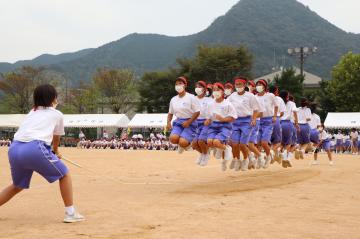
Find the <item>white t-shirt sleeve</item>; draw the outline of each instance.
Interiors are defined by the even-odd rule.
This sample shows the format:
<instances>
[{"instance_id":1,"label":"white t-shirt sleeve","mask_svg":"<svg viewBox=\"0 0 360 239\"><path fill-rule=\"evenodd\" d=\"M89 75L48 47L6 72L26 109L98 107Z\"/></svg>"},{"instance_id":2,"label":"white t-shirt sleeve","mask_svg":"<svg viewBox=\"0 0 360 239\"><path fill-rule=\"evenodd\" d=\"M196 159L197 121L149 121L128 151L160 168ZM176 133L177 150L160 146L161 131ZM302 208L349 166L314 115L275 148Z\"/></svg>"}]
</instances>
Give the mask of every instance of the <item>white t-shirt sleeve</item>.
<instances>
[{"instance_id":1,"label":"white t-shirt sleeve","mask_svg":"<svg viewBox=\"0 0 360 239\"><path fill-rule=\"evenodd\" d=\"M56 124L54 130L53 134L56 135L61 135L59 136L65 135L64 124L64 118L63 114L60 113Z\"/></svg>"},{"instance_id":2,"label":"white t-shirt sleeve","mask_svg":"<svg viewBox=\"0 0 360 239\"><path fill-rule=\"evenodd\" d=\"M285 112L286 111L286 107L285 102L281 99L279 99L280 103L279 110L280 114L281 112Z\"/></svg>"},{"instance_id":3,"label":"white t-shirt sleeve","mask_svg":"<svg viewBox=\"0 0 360 239\"><path fill-rule=\"evenodd\" d=\"M277 100L275 95L271 93L270 96L271 94L271 99L274 106L275 107L279 107L279 103L278 100Z\"/></svg>"},{"instance_id":4,"label":"white t-shirt sleeve","mask_svg":"<svg viewBox=\"0 0 360 239\"><path fill-rule=\"evenodd\" d=\"M308 107L305 112L306 119L307 121L311 120L311 111Z\"/></svg>"},{"instance_id":5,"label":"white t-shirt sleeve","mask_svg":"<svg viewBox=\"0 0 360 239\"><path fill-rule=\"evenodd\" d=\"M251 94L250 99L250 106L253 110L254 111L261 112L261 107L259 102L254 95Z\"/></svg>"},{"instance_id":6,"label":"white t-shirt sleeve","mask_svg":"<svg viewBox=\"0 0 360 239\"><path fill-rule=\"evenodd\" d=\"M169 112L170 114L174 114L173 101L173 99L171 99L169 106Z\"/></svg>"},{"instance_id":7,"label":"white t-shirt sleeve","mask_svg":"<svg viewBox=\"0 0 360 239\"><path fill-rule=\"evenodd\" d=\"M237 119L237 113L235 107L229 102L228 108L229 116L235 118L233 119Z\"/></svg>"},{"instance_id":8,"label":"white t-shirt sleeve","mask_svg":"<svg viewBox=\"0 0 360 239\"><path fill-rule=\"evenodd\" d=\"M199 100L195 97L197 96L192 96L191 99L191 106L195 113L196 112L200 112L201 108L201 106Z\"/></svg>"}]
</instances>

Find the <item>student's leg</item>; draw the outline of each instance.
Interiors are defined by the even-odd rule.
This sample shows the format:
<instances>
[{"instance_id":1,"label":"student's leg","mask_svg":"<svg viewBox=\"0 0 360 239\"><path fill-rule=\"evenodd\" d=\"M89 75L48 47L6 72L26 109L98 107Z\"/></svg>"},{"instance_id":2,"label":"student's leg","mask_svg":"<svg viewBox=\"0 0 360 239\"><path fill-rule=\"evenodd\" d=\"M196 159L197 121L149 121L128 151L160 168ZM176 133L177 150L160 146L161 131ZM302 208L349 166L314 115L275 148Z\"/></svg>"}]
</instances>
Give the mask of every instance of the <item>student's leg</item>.
<instances>
[{"instance_id":1,"label":"student's leg","mask_svg":"<svg viewBox=\"0 0 360 239\"><path fill-rule=\"evenodd\" d=\"M249 146L250 151L254 153L256 158L260 157L261 155L258 149L255 145L255 144L251 142L250 141Z\"/></svg>"},{"instance_id":2,"label":"student's leg","mask_svg":"<svg viewBox=\"0 0 360 239\"><path fill-rule=\"evenodd\" d=\"M198 143L200 149L203 154L207 154L208 152L208 147L205 141L201 140L199 140Z\"/></svg>"},{"instance_id":3,"label":"student's leg","mask_svg":"<svg viewBox=\"0 0 360 239\"><path fill-rule=\"evenodd\" d=\"M199 142L196 140L195 139L192 143L192 148L197 151L201 154L203 153L199 145Z\"/></svg>"},{"instance_id":4,"label":"student's leg","mask_svg":"<svg viewBox=\"0 0 360 239\"><path fill-rule=\"evenodd\" d=\"M329 161L333 161L332 156L331 150L327 150L327 156L328 154Z\"/></svg>"},{"instance_id":5,"label":"student's leg","mask_svg":"<svg viewBox=\"0 0 360 239\"><path fill-rule=\"evenodd\" d=\"M4 205L7 202L17 194L23 190L24 189L19 188L12 184L11 185L7 187L2 191L0 193L0 206Z\"/></svg>"},{"instance_id":6,"label":"student's leg","mask_svg":"<svg viewBox=\"0 0 360 239\"><path fill-rule=\"evenodd\" d=\"M216 139L213 141L213 146L218 149L223 150L227 149L226 148L226 145L221 142L220 140Z\"/></svg>"},{"instance_id":7,"label":"student's leg","mask_svg":"<svg viewBox=\"0 0 360 239\"><path fill-rule=\"evenodd\" d=\"M64 178L59 179L59 182L61 194L65 207L68 207L73 206L73 197L72 180L69 172L68 174L63 177Z\"/></svg>"},{"instance_id":8,"label":"student's leg","mask_svg":"<svg viewBox=\"0 0 360 239\"><path fill-rule=\"evenodd\" d=\"M169 139L172 144L179 144L180 136L179 135L171 134Z\"/></svg>"}]
</instances>

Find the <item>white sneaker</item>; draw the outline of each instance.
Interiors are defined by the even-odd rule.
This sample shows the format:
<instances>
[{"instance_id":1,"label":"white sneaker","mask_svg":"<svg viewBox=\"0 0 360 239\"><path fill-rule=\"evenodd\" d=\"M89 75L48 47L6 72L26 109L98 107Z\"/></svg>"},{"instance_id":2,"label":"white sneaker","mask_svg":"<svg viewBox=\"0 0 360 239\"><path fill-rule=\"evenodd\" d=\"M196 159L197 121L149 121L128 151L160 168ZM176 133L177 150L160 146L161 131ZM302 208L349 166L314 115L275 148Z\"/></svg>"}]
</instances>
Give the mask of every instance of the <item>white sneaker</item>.
<instances>
[{"instance_id":1,"label":"white sneaker","mask_svg":"<svg viewBox=\"0 0 360 239\"><path fill-rule=\"evenodd\" d=\"M204 155L202 161L200 162L200 166L204 167L205 165L206 167L210 158L210 153L206 154L202 154Z\"/></svg>"},{"instance_id":2,"label":"white sneaker","mask_svg":"<svg viewBox=\"0 0 360 239\"><path fill-rule=\"evenodd\" d=\"M265 159L265 163L264 161L263 168L265 169L269 168L271 160L271 157L270 156L266 156Z\"/></svg>"},{"instance_id":3,"label":"white sneaker","mask_svg":"<svg viewBox=\"0 0 360 239\"><path fill-rule=\"evenodd\" d=\"M228 161L232 160L233 156L232 158L232 147L228 145L227 145L225 150L224 153L224 159Z\"/></svg>"},{"instance_id":4,"label":"white sneaker","mask_svg":"<svg viewBox=\"0 0 360 239\"><path fill-rule=\"evenodd\" d=\"M241 164L241 171L247 171L249 166L249 162L250 162L248 158L247 158L243 160Z\"/></svg>"},{"instance_id":5,"label":"white sneaker","mask_svg":"<svg viewBox=\"0 0 360 239\"><path fill-rule=\"evenodd\" d=\"M222 171L226 171L227 169L227 161L226 160L222 160L221 167L222 165Z\"/></svg>"},{"instance_id":6,"label":"white sneaker","mask_svg":"<svg viewBox=\"0 0 360 239\"><path fill-rule=\"evenodd\" d=\"M219 149L216 149L215 154L215 158L219 160L220 158L221 160L222 156L223 150Z\"/></svg>"},{"instance_id":7,"label":"white sneaker","mask_svg":"<svg viewBox=\"0 0 360 239\"><path fill-rule=\"evenodd\" d=\"M249 160L249 169L255 169L256 167L256 159L254 157L250 157Z\"/></svg>"},{"instance_id":8,"label":"white sneaker","mask_svg":"<svg viewBox=\"0 0 360 239\"><path fill-rule=\"evenodd\" d=\"M315 160L310 164L314 166L316 165L319 165L319 162L316 160Z\"/></svg>"},{"instance_id":9,"label":"white sneaker","mask_svg":"<svg viewBox=\"0 0 360 239\"><path fill-rule=\"evenodd\" d=\"M185 149L185 148L178 146L178 153L180 154L184 153Z\"/></svg>"},{"instance_id":10,"label":"white sneaker","mask_svg":"<svg viewBox=\"0 0 360 239\"><path fill-rule=\"evenodd\" d=\"M204 157L204 154L200 154L200 155L197 160L196 163L196 164L200 165Z\"/></svg>"},{"instance_id":11,"label":"white sneaker","mask_svg":"<svg viewBox=\"0 0 360 239\"><path fill-rule=\"evenodd\" d=\"M230 164L229 169L234 169L235 167L235 165L236 159L233 159Z\"/></svg>"},{"instance_id":12,"label":"white sneaker","mask_svg":"<svg viewBox=\"0 0 360 239\"><path fill-rule=\"evenodd\" d=\"M71 215L69 215L66 213L65 212L65 217L63 221L65 223L71 223L80 222L85 220L84 216L83 216L77 212L75 210L75 213Z\"/></svg>"},{"instance_id":13,"label":"white sneaker","mask_svg":"<svg viewBox=\"0 0 360 239\"><path fill-rule=\"evenodd\" d=\"M330 166L334 166L334 162L332 161L330 161L329 164Z\"/></svg>"},{"instance_id":14,"label":"white sneaker","mask_svg":"<svg viewBox=\"0 0 360 239\"><path fill-rule=\"evenodd\" d=\"M257 160L256 169L261 169L264 165L264 159L263 161L262 156L260 156Z\"/></svg>"},{"instance_id":15,"label":"white sneaker","mask_svg":"<svg viewBox=\"0 0 360 239\"><path fill-rule=\"evenodd\" d=\"M240 171L241 167L241 165L242 165L240 160L236 160L235 165L235 171Z\"/></svg>"}]
</instances>

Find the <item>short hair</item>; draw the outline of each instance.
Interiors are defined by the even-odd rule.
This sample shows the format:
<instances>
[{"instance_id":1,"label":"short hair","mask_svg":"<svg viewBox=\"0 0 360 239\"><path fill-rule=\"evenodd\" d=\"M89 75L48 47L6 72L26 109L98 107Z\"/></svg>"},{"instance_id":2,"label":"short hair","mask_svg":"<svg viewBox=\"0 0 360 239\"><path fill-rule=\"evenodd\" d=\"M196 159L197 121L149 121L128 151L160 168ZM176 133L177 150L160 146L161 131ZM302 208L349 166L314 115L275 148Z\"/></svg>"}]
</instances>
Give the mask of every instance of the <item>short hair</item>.
<instances>
[{"instance_id":1,"label":"short hair","mask_svg":"<svg viewBox=\"0 0 360 239\"><path fill-rule=\"evenodd\" d=\"M52 85L48 84L43 84L45 85L40 85L35 88L33 95L34 107L35 109L39 107L48 107L52 106L52 104L57 97L58 95L56 90Z\"/></svg>"}]
</instances>

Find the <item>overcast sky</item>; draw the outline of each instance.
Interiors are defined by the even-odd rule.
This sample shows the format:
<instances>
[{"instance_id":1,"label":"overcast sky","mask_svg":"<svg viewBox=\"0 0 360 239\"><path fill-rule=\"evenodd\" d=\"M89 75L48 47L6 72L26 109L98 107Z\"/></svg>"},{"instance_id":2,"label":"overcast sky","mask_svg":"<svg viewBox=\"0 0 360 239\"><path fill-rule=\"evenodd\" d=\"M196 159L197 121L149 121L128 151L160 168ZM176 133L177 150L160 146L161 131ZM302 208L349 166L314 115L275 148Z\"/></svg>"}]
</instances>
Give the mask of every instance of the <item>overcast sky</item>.
<instances>
[{"instance_id":1,"label":"overcast sky","mask_svg":"<svg viewBox=\"0 0 360 239\"><path fill-rule=\"evenodd\" d=\"M206 28L217 17L226 13L239 0L183 0L179 1L171 0L0 0L0 62L13 62L18 60L31 59L43 53L56 54L75 51L86 48L97 47L120 38L130 33L136 32L143 33L156 33L174 36L196 33ZM324 0L299 0L323 17L339 27L349 32L360 33L360 19L358 15L360 7L360 0L338 0L334 1Z\"/></svg>"}]
</instances>

